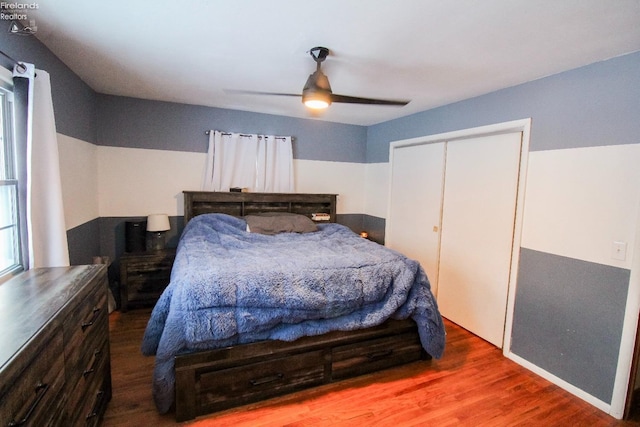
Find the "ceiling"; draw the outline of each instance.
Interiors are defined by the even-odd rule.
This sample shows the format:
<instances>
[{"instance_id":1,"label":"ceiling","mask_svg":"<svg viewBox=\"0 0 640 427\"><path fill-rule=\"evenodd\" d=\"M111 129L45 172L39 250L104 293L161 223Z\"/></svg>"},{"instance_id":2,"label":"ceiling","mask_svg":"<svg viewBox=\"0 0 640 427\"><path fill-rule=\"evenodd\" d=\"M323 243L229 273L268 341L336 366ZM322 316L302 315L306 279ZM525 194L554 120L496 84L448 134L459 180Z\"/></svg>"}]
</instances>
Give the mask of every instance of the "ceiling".
<instances>
[{"instance_id":1,"label":"ceiling","mask_svg":"<svg viewBox=\"0 0 640 427\"><path fill-rule=\"evenodd\" d=\"M224 0L210 1L114 0L99 2L80 0L38 0L38 10L27 12L37 25L37 37L94 90L100 93L332 121L360 125L370 125L433 108L592 63L640 50L640 0L415 0ZM412 100L405 107L334 104L320 114L311 114L298 98L239 94L231 90L300 93L316 64L307 52L316 45L330 48L330 55L322 65L335 93L362 97Z\"/></svg>"}]
</instances>

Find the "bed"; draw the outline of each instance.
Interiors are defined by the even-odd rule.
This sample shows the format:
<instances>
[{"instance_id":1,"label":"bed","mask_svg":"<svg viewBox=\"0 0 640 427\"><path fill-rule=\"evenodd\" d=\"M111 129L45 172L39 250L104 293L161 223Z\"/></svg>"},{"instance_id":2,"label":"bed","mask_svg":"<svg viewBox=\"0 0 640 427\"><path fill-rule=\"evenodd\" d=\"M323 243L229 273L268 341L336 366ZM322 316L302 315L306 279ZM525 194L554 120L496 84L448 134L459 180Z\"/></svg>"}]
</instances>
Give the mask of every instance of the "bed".
<instances>
[{"instance_id":1,"label":"bed","mask_svg":"<svg viewBox=\"0 0 640 427\"><path fill-rule=\"evenodd\" d=\"M179 244L169 284L154 308L142 344L143 354L155 356L153 395L158 410L165 413L174 407L177 421L192 419L197 416L422 359L441 356L444 348L444 327L424 271L418 263L376 243L366 240L336 222L336 195L304 194L184 192L186 225Z\"/></svg>"}]
</instances>

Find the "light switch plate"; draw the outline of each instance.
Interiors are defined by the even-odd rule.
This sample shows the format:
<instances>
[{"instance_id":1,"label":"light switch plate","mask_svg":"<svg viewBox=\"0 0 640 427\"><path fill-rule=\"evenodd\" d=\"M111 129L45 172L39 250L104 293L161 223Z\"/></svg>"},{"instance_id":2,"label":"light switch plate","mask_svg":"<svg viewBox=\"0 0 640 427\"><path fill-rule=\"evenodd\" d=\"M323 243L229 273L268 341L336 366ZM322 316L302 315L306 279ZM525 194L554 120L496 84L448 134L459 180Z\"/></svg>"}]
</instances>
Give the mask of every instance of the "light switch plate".
<instances>
[{"instance_id":1,"label":"light switch plate","mask_svg":"<svg viewBox=\"0 0 640 427\"><path fill-rule=\"evenodd\" d=\"M618 260L625 261L626 259L627 242L618 241L614 241L612 247L612 258Z\"/></svg>"}]
</instances>

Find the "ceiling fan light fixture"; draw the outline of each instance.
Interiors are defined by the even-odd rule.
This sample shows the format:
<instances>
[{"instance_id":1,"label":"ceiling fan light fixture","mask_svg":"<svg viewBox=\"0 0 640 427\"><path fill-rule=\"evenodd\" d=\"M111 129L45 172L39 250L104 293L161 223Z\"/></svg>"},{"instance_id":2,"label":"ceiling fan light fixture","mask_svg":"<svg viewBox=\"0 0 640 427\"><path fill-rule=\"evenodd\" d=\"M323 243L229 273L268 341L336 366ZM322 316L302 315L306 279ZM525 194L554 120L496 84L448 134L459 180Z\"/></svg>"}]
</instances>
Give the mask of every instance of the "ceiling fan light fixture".
<instances>
[{"instance_id":1,"label":"ceiling fan light fixture","mask_svg":"<svg viewBox=\"0 0 640 427\"><path fill-rule=\"evenodd\" d=\"M329 104L325 101L319 100L307 100L306 102L305 100L305 104L308 108L315 109L324 109L328 108Z\"/></svg>"},{"instance_id":2,"label":"ceiling fan light fixture","mask_svg":"<svg viewBox=\"0 0 640 427\"><path fill-rule=\"evenodd\" d=\"M331 104L331 100L329 94L318 92L310 94L303 95L302 101L308 108L315 109L325 109Z\"/></svg>"},{"instance_id":3,"label":"ceiling fan light fixture","mask_svg":"<svg viewBox=\"0 0 640 427\"><path fill-rule=\"evenodd\" d=\"M319 70L319 61L317 71L310 75L303 89L302 96L302 101L308 108L315 109L326 109L331 103L331 99L332 91L327 77Z\"/></svg>"}]
</instances>

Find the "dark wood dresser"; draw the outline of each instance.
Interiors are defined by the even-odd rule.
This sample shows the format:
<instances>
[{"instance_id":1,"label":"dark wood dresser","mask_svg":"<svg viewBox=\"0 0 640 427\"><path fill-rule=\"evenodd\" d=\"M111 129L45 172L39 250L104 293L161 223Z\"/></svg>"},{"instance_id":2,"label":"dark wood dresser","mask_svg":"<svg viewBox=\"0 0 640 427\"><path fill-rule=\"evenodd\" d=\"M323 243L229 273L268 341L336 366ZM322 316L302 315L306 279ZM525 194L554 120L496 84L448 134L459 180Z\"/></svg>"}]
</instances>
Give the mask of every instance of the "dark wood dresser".
<instances>
[{"instance_id":1,"label":"dark wood dresser","mask_svg":"<svg viewBox=\"0 0 640 427\"><path fill-rule=\"evenodd\" d=\"M0 422L5 426L94 426L100 423L111 394L110 358L107 301L108 284L105 265L80 266L36 269L27 271L0 285Z\"/></svg>"},{"instance_id":2,"label":"dark wood dresser","mask_svg":"<svg viewBox=\"0 0 640 427\"><path fill-rule=\"evenodd\" d=\"M156 251L125 253L120 259L120 285L121 311L125 312L134 306L153 306L169 283L172 268L176 253L176 249L165 249Z\"/></svg>"}]
</instances>

